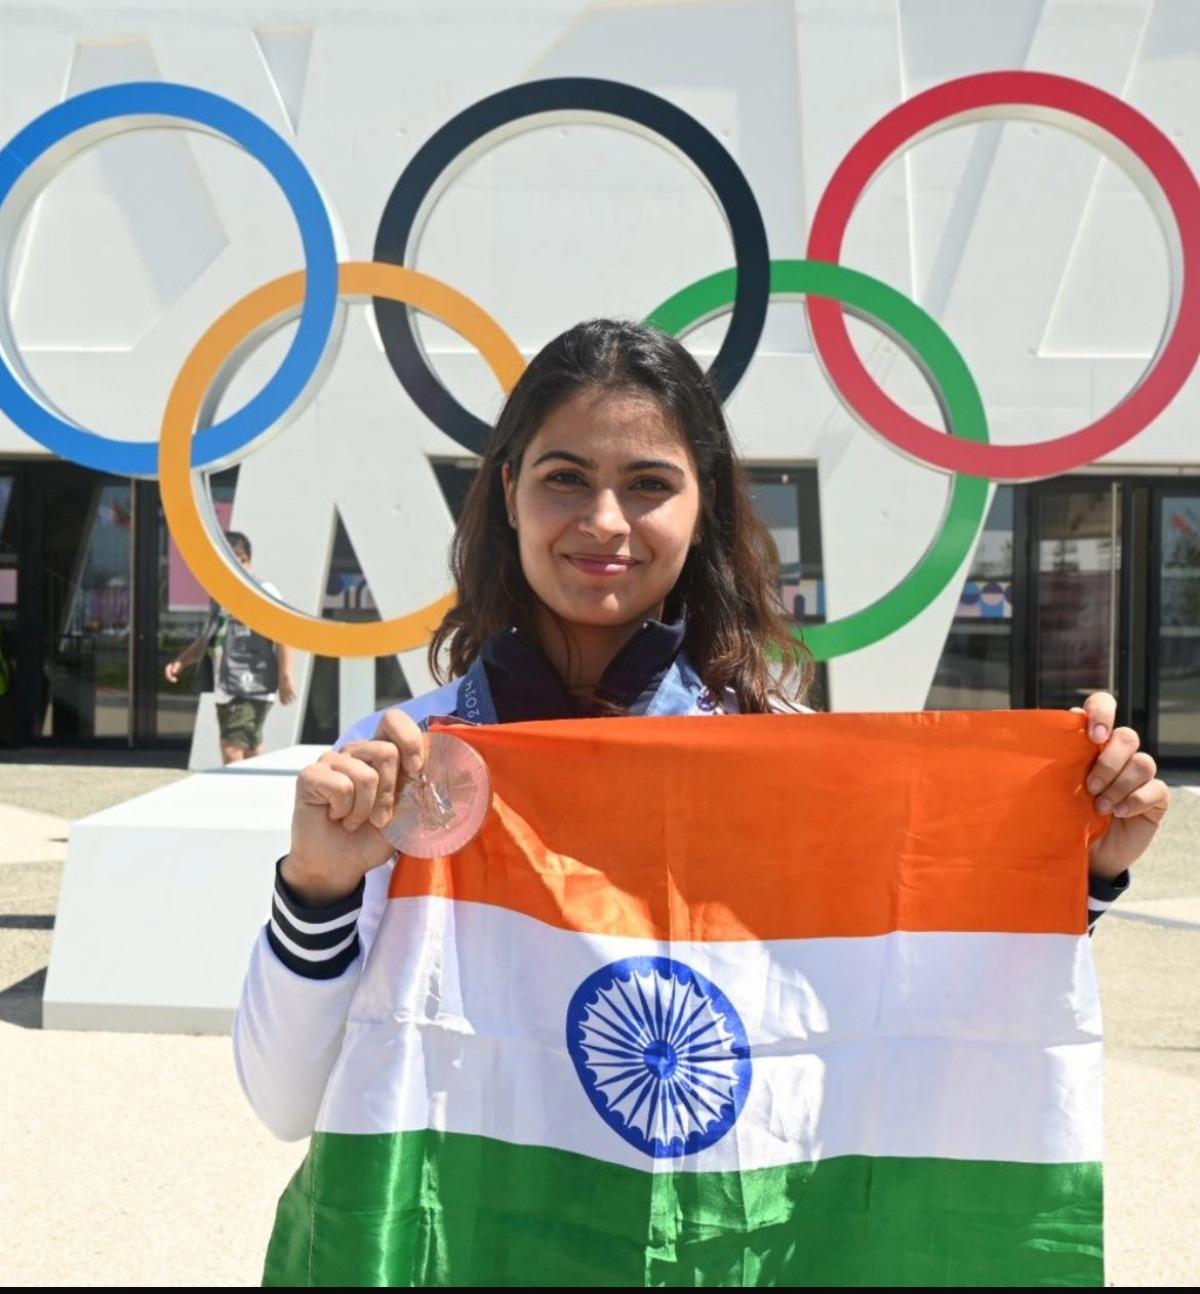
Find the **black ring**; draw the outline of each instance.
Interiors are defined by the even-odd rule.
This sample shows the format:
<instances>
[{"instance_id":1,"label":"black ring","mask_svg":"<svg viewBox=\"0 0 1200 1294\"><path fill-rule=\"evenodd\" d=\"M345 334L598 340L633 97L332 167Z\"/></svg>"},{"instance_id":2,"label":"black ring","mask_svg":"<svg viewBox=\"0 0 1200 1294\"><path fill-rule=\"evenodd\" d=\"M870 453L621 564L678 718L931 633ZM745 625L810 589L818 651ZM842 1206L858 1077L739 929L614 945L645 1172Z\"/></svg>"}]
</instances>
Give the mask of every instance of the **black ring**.
<instances>
[{"instance_id":1,"label":"black ring","mask_svg":"<svg viewBox=\"0 0 1200 1294\"><path fill-rule=\"evenodd\" d=\"M455 159L491 133L520 119L555 112L593 112L629 121L669 141L702 173L723 211L732 239L738 276L736 294L728 330L710 370L722 402L732 394L754 355L763 329L770 296L770 258L762 215L744 174L719 140L689 114L658 96L621 82L571 76L524 83L485 97L447 122L420 148L401 174L385 205L374 247L374 260L404 266L409 242L421 205ZM408 306L374 297L375 316L388 360L402 385L419 408L442 431L472 453L481 454L491 428L464 408L437 378L417 340Z\"/></svg>"}]
</instances>

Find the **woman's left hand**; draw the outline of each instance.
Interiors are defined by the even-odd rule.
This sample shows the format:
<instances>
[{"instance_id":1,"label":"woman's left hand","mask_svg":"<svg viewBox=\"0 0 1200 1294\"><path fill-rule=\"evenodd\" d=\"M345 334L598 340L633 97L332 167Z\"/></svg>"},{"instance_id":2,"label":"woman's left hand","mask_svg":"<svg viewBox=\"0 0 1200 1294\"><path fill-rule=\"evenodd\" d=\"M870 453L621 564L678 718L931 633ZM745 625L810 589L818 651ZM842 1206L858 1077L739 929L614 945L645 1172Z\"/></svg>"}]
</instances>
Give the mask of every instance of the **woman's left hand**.
<instances>
[{"instance_id":1,"label":"woman's left hand","mask_svg":"<svg viewBox=\"0 0 1200 1294\"><path fill-rule=\"evenodd\" d=\"M1109 831L1091 845L1090 874L1113 881L1141 857L1151 843L1169 808L1169 789L1156 775L1155 761L1140 749L1138 733L1127 727L1114 728L1117 701L1109 693L1099 692L1088 697L1082 709L1087 716L1089 738L1102 748L1087 778L1086 789L1094 796L1098 812L1114 816Z\"/></svg>"}]
</instances>

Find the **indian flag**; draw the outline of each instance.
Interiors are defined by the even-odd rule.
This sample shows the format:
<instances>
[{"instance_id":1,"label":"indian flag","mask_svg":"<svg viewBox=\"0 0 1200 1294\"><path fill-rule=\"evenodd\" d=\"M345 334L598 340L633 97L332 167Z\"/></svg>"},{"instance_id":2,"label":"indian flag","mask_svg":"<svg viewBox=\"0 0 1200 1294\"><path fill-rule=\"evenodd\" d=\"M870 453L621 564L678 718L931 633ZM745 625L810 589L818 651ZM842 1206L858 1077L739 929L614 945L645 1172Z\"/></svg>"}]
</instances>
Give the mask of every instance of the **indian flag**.
<instances>
[{"instance_id":1,"label":"indian flag","mask_svg":"<svg viewBox=\"0 0 1200 1294\"><path fill-rule=\"evenodd\" d=\"M1102 826L1082 785L1093 751L1077 714L1001 713L624 719L454 729L488 761L496 795L481 836L452 859L398 861L307 1158L281 1200L267 1264L267 1283L339 1285L903 1285L1102 1284L1100 1019L1086 924L1087 843Z\"/></svg>"}]
</instances>

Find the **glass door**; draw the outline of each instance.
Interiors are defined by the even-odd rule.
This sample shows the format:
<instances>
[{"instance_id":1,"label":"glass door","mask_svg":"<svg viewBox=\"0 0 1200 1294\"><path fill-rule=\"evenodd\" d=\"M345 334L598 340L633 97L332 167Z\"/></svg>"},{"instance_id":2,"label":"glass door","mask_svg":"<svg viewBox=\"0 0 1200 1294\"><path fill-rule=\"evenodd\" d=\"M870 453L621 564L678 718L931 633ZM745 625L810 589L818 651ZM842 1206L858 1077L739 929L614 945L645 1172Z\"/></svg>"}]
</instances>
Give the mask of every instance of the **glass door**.
<instances>
[{"instance_id":1,"label":"glass door","mask_svg":"<svg viewBox=\"0 0 1200 1294\"><path fill-rule=\"evenodd\" d=\"M139 526L147 529L142 544L151 549L145 580L154 587L143 611L151 643L139 687L145 690L143 741L152 738L160 744L183 746L190 742L199 700L193 667L185 670L179 682L171 685L165 678L165 667L201 635L209 617L210 599L186 564L168 529L157 488L142 487ZM207 477L215 517L222 530L230 527L236 487L237 468Z\"/></svg>"},{"instance_id":2,"label":"glass door","mask_svg":"<svg viewBox=\"0 0 1200 1294\"><path fill-rule=\"evenodd\" d=\"M786 613L801 628L825 624L825 591L821 542L818 478L816 468L809 466L773 466L747 465L750 497L759 519L767 528L777 549L780 567L780 595ZM828 678L825 662L817 662L807 703L823 709L828 705Z\"/></svg>"},{"instance_id":3,"label":"glass door","mask_svg":"<svg viewBox=\"0 0 1200 1294\"><path fill-rule=\"evenodd\" d=\"M130 483L85 472L55 473L44 482L42 495L43 627L44 690L39 735L60 740L127 739L130 731L131 531L132 515Z\"/></svg>"},{"instance_id":4,"label":"glass door","mask_svg":"<svg viewBox=\"0 0 1200 1294\"><path fill-rule=\"evenodd\" d=\"M20 739L19 684L17 675L19 630L18 619L18 561L19 541L17 476L15 471L0 471L0 744L16 744Z\"/></svg>"},{"instance_id":5,"label":"glass door","mask_svg":"<svg viewBox=\"0 0 1200 1294\"><path fill-rule=\"evenodd\" d=\"M954 618L926 702L926 709L1002 709L1012 704L1014 651L1015 555L1014 539L1016 486L998 485L959 598Z\"/></svg>"},{"instance_id":6,"label":"glass door","mask_svg":"<svg viewBox=\"0 0 1200 1294\"><path fill-rule=\"evenodd\" d=\"M1162 487L1154 492L1155 562L1152 567L1154 617L1150 637L1150 697L1156 725L1156 746L1160 756L1200 756L1200 491L1185 492L1177 487Z\"/></svg>"},{"instance_id":7,"label":"glass door","mask_svg":"<svg viewBox=\"0 0 1200 1294\"><path fill-rule=\"evenodd\" d=\"M1033 704L1044 709L1077 706L1094 690L1117 691L1121 597L1121 491L1117 482L1077 479L1034 488L1030 498L1033 566Z\"/></svg>"}]
</instances>

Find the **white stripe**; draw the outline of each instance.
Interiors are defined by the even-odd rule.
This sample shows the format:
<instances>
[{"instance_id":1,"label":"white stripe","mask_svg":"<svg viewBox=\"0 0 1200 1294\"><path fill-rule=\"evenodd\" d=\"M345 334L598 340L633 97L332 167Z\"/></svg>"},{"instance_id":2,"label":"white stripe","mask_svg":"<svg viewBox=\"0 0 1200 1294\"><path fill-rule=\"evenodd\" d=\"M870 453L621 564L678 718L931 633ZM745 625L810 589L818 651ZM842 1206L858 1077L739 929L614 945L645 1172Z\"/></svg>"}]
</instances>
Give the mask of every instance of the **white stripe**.
<instances>
[{"instance_id":1,"label":"white stripe","mask_svg":"<svg viewBox=\"0 0 1200 1294\"><path fill-rule=\"evenodd\" d=\"M1088 902L1088 911L1101 912L1109 910L1117 900L1105 901L1097 899L1093 897L1089 897Z\"/></svg>"},{"instance_id":2,"label":"white stripe","mask_svg":"<svg viewBox=\"0 0 1200 1294\"><path fill-rule=\"evenodd\" d=\"M361 912L361 906L341 916L325 922L307 922L296 917L279 892L275 890L274 897L275 905L279 908L286 920L300 933L315 935L321 934L355 922Z\"/></svg>"},{"instance_id":3,"label":"white stripe","mask_svg":"<svg viewBox=\"0 0 1200 1294\"><path fill-rule=\"evenodd\" d=\"M850 1154L1075 1163L1099 1159L1101 1055L1098 998L1088 936L900 932L878 937L748 942L674 943L569 933L501 908L422 897L389 902L349 1012L347 1034L316 1123L319 1129L349 1133L394 1132L428 1127L562 1149L643 1169L743 1170ZM593 1108L566 1047L566 1017L574 990L593 972L626 956L671 955L721 988L739 1013L751 1045L753 1073L741 1118L723 1138L698 1154L656 1161L625 1141Z\"/></svg>"},{"instance_id":4,"label":"white stripe","mask_svg":"<svg viewBox=\"0 0 1200 1294\"><path fill-rule=\"evenodd\" d=\"M313 962L320 962L329 960L351 945L357 934L357 930L353 930L347 938L335 946L325 949L312 949L301 946L287 936L272 914L270 921L271 929L280 943L297 957Z\"/></svg>"}]
</instances>

